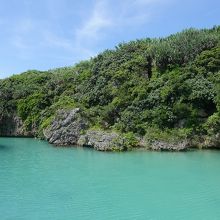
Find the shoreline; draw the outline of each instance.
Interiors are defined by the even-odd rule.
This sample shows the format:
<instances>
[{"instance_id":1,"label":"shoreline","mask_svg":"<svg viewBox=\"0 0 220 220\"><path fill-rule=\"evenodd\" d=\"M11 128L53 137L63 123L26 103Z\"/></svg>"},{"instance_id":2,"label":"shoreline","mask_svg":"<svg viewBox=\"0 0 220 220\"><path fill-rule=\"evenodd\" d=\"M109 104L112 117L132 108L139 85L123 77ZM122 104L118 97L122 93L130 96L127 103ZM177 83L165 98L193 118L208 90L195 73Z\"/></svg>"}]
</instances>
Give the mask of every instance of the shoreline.
<instances>
[{"instance_id":1,"label":"shoreline","mask_svg":"<svg viewBox=\"0 0 220 220\"><path fill-rule=\"evenodd\" d=\"M17 139L17 138L22 139L22 138L27 139L33 139L47 142L49 144L55 148L73 148L75 147L80 148L84 148L96 150L96 151L109 153L112 152L119 152L117 153L126 152L169 152L178 153L176 152L184 153L194 151L215 151L219 151L220 149L219 147L205 147L201 148L197 147L188 147L184 149L180 150L166 149L155 149L157 150L147 147L135 147L130 149L124 150L112 149L114 150L103 150L97 149L90 145L80 145L76 144L64 145L59 145L51 143L48 141L44 139L36 137L24 136L0 136L0 138L4 138Z\"/></svg>"}]
</instances>

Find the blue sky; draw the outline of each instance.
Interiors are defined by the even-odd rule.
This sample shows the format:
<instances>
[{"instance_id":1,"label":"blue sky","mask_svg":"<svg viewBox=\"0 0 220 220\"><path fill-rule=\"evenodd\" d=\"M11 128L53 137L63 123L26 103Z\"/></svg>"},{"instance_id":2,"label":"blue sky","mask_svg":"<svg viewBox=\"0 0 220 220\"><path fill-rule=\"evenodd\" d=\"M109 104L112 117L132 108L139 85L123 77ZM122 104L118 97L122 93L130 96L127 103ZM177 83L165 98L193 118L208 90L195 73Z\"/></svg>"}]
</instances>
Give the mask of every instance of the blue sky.
<instances>
[{"instance_id":1,"label":"blue sky","mask_svg":"<svg viewBox=\"0 0 220 220\"><path fill-rule=\"evenodd\" d=\"M0 78L4 78L10 75L22 72L31 69L45 70L58 67L72 65L80 60L87 59L106 49L114 48L118 43L145 37L163 37L190 27L201 28L207 28L220 24L220 0L111 0L10 0L0 0Z\"/></svg>"}]
</instances>

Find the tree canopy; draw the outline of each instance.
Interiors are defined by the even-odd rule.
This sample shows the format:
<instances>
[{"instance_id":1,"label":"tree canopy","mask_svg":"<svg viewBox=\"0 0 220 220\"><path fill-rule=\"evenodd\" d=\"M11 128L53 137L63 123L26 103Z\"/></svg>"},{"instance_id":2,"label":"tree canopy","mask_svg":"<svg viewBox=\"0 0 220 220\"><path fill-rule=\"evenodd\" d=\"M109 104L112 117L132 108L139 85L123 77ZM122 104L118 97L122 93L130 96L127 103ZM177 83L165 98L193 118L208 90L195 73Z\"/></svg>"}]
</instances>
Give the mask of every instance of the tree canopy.
<instances>
[{"instance_id":1,"label":"tree canopy","mask_svg":"<svg viewBox=\"0 0 220 220\"><path fill-rule=\"evenodd\" d=\"M144 135L152 128L163 130L185 129L187 134L197 133L208 134L216 133L220 126L220 27L216 26L211 29L189 29L165 38L155 39L143 39L120 44L113 50L106 50L90 60L81 62L73 66L45 71L31 70L0 81L0 119L15 114L19 115L25 123L27 131L36 127L39 135L41 135L41 130L56 113L58 109L81 107L90 121L90 127L96 126L102 129L111 129L121 132L131 132L138 135Z\"/></svg>"}]
</instances>

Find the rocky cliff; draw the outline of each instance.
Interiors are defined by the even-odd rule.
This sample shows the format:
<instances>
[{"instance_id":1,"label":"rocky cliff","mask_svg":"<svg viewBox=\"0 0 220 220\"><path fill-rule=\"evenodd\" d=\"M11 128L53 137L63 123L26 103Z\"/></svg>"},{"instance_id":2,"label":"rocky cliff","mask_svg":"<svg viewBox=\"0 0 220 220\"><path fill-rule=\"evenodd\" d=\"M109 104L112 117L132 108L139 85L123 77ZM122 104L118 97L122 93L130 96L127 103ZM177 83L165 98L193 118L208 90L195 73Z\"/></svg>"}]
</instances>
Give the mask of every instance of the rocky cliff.
<instances>
[{"instance_id":1,"label":"rocky cliff","mask_svg":"<svg viewBox=\"0 0 220 220\"><path fill-rule=\"evenodd\" d=\"M34 135L33 132L26 132L24 128L24 125L20 117L19 117L15 114L13 114L13 115L9 117L10 116L5 116L1 117L0 122L0 136L7 136L11 137L24 136L30 136L30 137Z\"/></svg>"},{"instance_id":2,"label":"rocky cliff","mask_svg":"<svg viewBox=\"0 0 220 220\"><path fill-rule=\"evenodd\" d=\"M63 146L76 144L77 143L81 133L88 127L88 122L82 116L81 112L79 108L75 108L75 109L67 111L68 110L59 110L56 115L52 122L43 132L45 139L50 142L49 143L57 145L63 145Z\"/></svg>"},{"instance_id":3,"label":"rocky cliff","mask_svg":"<svg viewBox=\"0 0 220 220\"><path fill-rule=\"evenodd\" d=\"M91 147L97 150L102 151L124 151L130 148L130 142L125 135L116 132L110 131L106 131L94 129L89 129L89 122L84 115L80 108L75 108L70 110L58 110L55 116L52 121L47 128L43 130L44 139L50 143L59 146L65 146L76 145L80 146ZM147 137L136 137L135 147L144 149L157 150L180 151L185 150L191 147L212 148L218 148L220 145L220 135L218 134L211 137L201 136L203 137L198 137L193 140L184 139L176 141L171 141L154 139L150 139ZM0 120L0 136L25 136L27 137L36 136L35 128L28 132L24 129L24 125L21 119L15 114L10 117L2 117Z\"/></svg>"},{"instance_id":4,"label":"rocky cliff","mask_svg":"<svg viewBox=\"0 0 220 220\"><path fill-rule=\"evenodd\" d=\"M83 116L83 114L79 108L76 108L71 110L62 110L58 111L55 117L51 123L43 132L45 138L49 143L62 146L75 145L85 146L89 147L93 147L94 149L102 151L123 150L123 142L120 138L118 133L112 132L107 132L95 130L88 130L88 121Z\"/></svg>"},{"instance_id":5,"label":"rocky cliff","mask_svg":"<svg viewBox=\"0 0 220 220\"><path fill-rule=\"evenodd\" d=\"M111 131L94 130L88 129L90 127L88 126L89 122L83 116L83 114L79 108L76 108L71 110L61 110L57 112L56 116L48 127L43 131L45 139L52 144L63 146L71 145L75 145L91 147L97 150L102 151L123 151L128 149L130 143L124 135ZM163 141L153 140L151 142L147 142L144 138L137 138L137 147L140 147L153 150L173 150L177 151L184 150L189 147L189 143L185 140L175 143L171 143Z\"/></svg>"},{"instance_id":6,"label":"rocky cliff","mask_svg":"<svg viewBox=\"0 0 220 220\"><path fill-rule=\"evenodd\" d=\"M97 150L102 151L122 151L126 150L126 145L123 137L118 134L114 132L110 132L95 130L90 130L86 132L86 134L80 136L79 140L78 140L77 144L81 146L88 146L92 147Z\"/></svg>"},{"instance_id":7,"label":"rocky cliff","mask_svg":"<svg viewBox=\"0 0 220 220\"><path fill-rule=\"evenodd\" d=\"M140 145L145 148L152 150L159 151L181 151L185 150L190 147L190 141L185 139L177 141L158 140L145 140L145 138L144 137L141 141Z\"/></svg>"}]
</instances>

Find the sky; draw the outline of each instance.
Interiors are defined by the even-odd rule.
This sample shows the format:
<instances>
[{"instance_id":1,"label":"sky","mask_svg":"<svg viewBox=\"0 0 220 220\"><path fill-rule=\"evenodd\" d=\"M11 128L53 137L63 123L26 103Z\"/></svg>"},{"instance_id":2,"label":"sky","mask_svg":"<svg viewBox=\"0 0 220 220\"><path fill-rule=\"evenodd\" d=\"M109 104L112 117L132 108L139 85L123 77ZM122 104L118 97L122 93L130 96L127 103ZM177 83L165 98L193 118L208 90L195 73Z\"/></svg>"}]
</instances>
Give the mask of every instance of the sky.
<instances>
[{"instance_id":1,"label":"sky","mask_svg":"<svg viewBox=\"0 0 220 220\"><path fill-rule=\"evenodd\" d=\"M220 0L0 0L0 78L4 78L18 73L33 69L44 70L73 65L78 62L94 56L106 49L112 49L119 43L147 37L164 37L190 27L199 28L209 28L220 24Z\"/></svg>"}]
</instances>

